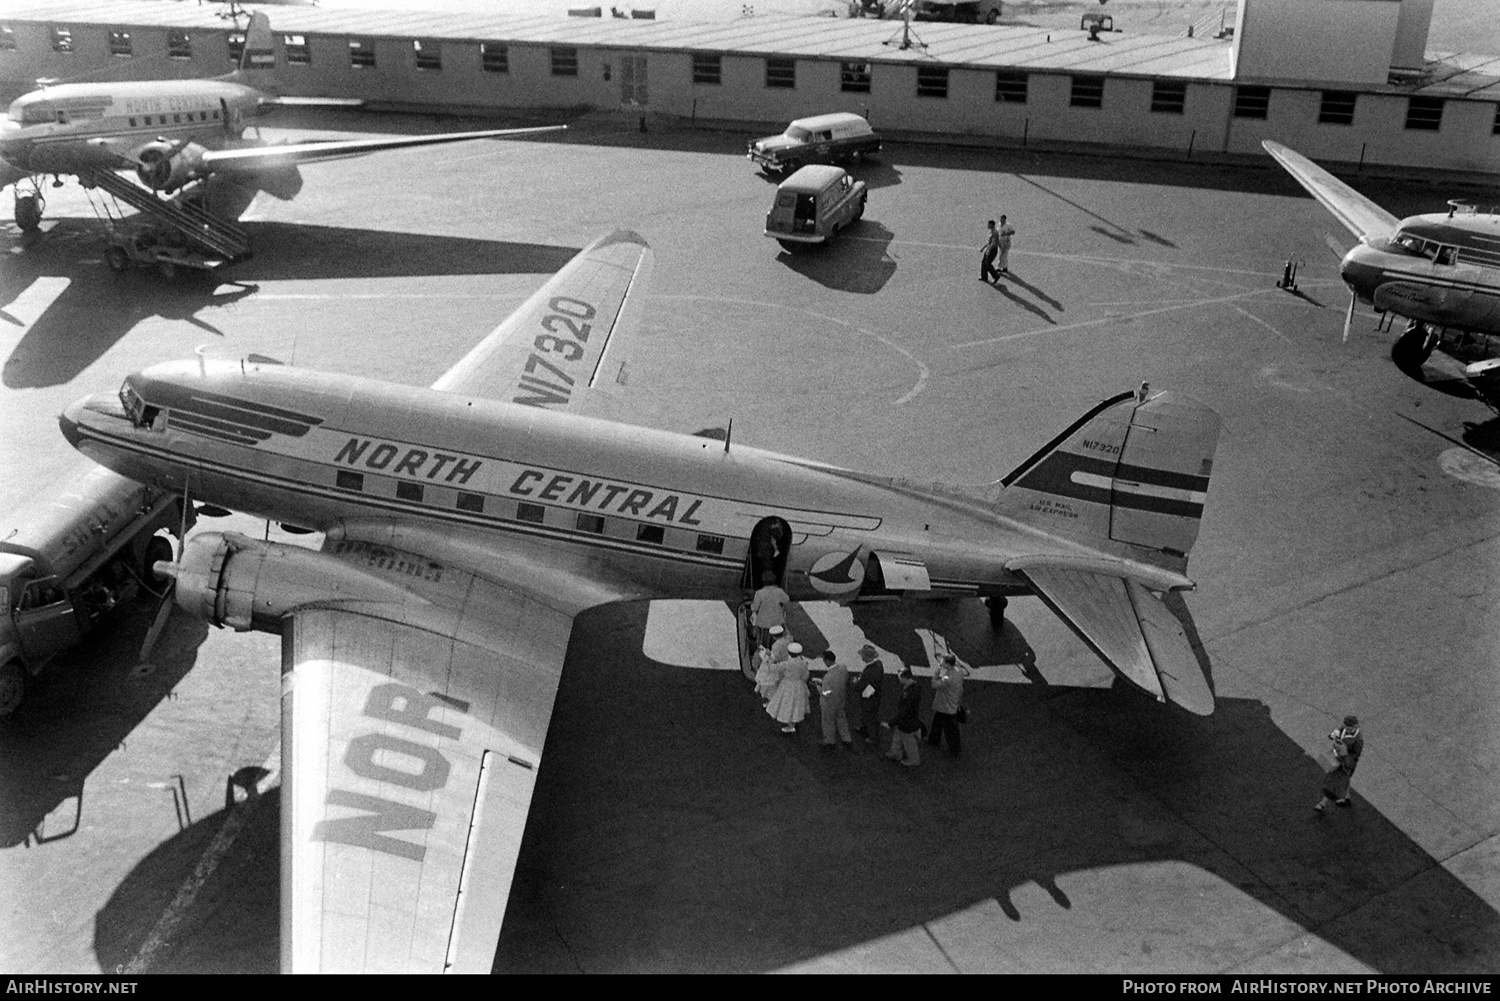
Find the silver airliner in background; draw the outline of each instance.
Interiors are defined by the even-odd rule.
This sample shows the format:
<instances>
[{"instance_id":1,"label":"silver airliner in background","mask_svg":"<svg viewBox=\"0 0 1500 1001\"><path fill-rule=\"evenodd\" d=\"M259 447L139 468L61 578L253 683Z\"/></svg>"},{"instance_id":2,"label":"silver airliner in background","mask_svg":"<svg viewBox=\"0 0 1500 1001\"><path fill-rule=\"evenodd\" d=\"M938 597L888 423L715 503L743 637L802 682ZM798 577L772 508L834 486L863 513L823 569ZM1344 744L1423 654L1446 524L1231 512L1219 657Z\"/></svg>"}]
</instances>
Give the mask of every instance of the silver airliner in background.
<instances>
[{"instance_id":1,"label":"silver airliner in background","mask_svg":"<svg viewBox=\"0 0 1500 1001\"><path fill-rule=\"evenodd\" d=\"M1392 358L1404 368L1417 369L1428 358L1445 330L1489 336L1500 334L1500 214L1480 212L1455 202L1447 213L1430 213L1399 219L1290 148L1267 139L1261 145L1360 241L1344 255L1339 272L1351 292L1350 317L1356 299L1408 320L1408 327L1392 348ZM1472 364L1466 374L1476 385L1497 362L1493 360Z\"/></svg>"},{"instance_id":2,"label":"silver airliner in background","mask_svg":"<svg viewBox=\"0 0 1500 1001\"><path fill-rule=\"evenodd\" d=\"M1202 715L1214 711L1214 694L1185 631L1161 595L1194 586L1185 573L1204 507L1221 420L1202 404L1144 387L1099 403L1005 478L976 486L921 485L696 436L626 425L592 416L620 386L652 255L639 235L618 230L585 249L428 390L268 363L195 360L157 365L128 376L119 391L76 401L60 419L67 440L96 461L144 483L167 485L201 501L326 533L320 552L220 532L195 535L172 565L178 604L214 624L282 635L282 956L287 971L490 970L574 618L586 608L631 598L741 599L769 572L799 601L1037 594L1118 674L1158 699Z\"/></svg>"}]
</instances>

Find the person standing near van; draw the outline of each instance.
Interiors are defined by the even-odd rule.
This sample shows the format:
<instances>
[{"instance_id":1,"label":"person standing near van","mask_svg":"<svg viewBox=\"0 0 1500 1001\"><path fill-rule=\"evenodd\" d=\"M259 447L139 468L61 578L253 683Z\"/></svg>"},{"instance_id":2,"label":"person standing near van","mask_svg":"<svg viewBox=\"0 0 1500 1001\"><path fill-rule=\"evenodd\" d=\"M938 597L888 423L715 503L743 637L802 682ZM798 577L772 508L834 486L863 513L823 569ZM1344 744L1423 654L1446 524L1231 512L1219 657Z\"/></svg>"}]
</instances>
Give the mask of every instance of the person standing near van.
<instances>
[{"instance_id":1,"label":"person standing near van","mask_svg":"<svg viewBox=\"0 0 1500 1001\"><path fill-rule=\"evenodd\" d=\"M1011 246L1011 238L1016 234L1014 228L1008 225L1006 216L1002 215L997 233L999 253L999 262L998 273L1003 274L1008 274L1008 256Z\"/></svg>"},{"instance_id":2,"label":"person standing near van","mask_svg":"<svg viewBox=\"0 0 1500 1001\"><path fill-rule=\"evenodd\" d=\"M999 273L994 267L995 258L1000 251L1000 237L994 220L987 220L988 234L987 240L982 249L980 281L992 282L998 279Z\"/></svg>"}]
</instances>

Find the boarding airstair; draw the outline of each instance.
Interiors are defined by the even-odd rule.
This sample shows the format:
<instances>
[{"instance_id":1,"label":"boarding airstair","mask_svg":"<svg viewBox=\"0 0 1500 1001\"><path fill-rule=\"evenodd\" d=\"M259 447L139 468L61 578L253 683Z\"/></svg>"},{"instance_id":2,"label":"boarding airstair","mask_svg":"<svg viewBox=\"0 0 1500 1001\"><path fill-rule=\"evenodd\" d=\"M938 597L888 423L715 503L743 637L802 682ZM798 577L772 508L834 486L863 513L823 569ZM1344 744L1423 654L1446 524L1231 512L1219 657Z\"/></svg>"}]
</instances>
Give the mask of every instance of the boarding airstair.
<instances>
[{"instance_id":1,"label":"boarding airstair","mask_svg":"<svg viewBox=\"0 0 1500 1001\"><path fill-rule=\"evenodd\" d=\"M167 200L112 171L97 170L81 174L80 178L85 187L97 187L120 201L132 206L155 223L176 232L189 243L207 252L214 260L214 265L232 263L249 256L250 246L247 233L239 226L209 213L184 196L192 194L192 189L186 189L172 200Z\"/></svg>"}]
</instances>

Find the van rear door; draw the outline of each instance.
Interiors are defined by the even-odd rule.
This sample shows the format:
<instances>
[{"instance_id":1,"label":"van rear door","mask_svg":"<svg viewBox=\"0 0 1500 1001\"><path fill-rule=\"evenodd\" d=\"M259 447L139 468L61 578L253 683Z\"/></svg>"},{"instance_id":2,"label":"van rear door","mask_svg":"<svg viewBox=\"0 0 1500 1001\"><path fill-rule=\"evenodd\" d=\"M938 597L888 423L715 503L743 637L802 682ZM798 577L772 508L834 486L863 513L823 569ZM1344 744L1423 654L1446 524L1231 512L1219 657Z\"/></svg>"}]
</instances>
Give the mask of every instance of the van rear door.
<instances>
[{"instance_id":1,"label":"van rear door","mask_svg":"<svg viewBox=\"0 0 1500 1001\"><path fill-rule=\"evenodd\" d=\"M795 195L796 200L793 210L793 218L792 233L815 233L817 229L817 195L812 193L800 192Z\"/></svg>"}]
</instances>

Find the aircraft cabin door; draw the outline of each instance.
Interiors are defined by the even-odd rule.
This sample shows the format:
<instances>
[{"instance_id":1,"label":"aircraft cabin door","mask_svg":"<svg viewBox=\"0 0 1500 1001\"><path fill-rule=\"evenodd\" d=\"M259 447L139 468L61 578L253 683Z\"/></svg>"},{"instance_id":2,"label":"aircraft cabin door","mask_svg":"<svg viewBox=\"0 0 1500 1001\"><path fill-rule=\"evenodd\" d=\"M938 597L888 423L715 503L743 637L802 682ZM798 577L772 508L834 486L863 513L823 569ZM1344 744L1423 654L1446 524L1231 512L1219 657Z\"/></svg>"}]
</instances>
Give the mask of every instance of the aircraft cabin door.
<instances>
[{"instance_id":1,"label":"aircraft cabin door","mask_svg":"<svg viewBox=\"0 0 1500 1001\"><path fill-rule=\"evenodd\" d=\"M644 54L626 53L621 56L621 105L645 108L648 104L648 91L647 58Z\"/></svg>"},{"instance_id":2,"label":"aircraft cabin door","mask_svg":"<svg viewBox=\"0 0 1500 1001\"><path fill-rule=\"evenodd\" d=\"M754 590L762 586L762 578L768 572L772 575L776 584L783 587L791 535L790 524L780 517L770 516L758 522L751 533L749 552L742 584L747 589Z\"/></svg>"}]
</instances>

